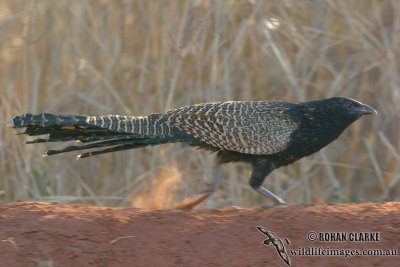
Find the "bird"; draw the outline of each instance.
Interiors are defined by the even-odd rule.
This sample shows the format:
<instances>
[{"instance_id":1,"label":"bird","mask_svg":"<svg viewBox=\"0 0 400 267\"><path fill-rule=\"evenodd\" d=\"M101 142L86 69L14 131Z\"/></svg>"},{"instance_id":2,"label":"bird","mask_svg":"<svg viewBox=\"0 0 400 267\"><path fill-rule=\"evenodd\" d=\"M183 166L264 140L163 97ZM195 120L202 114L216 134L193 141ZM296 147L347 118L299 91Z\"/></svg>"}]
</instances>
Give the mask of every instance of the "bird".
<instances>
[{"instance_id":1,"label":"bird","mask_svg":"<svg viewBox=\"0 0 400 267\"><path fill-rule=\"evenodd\" d=\"M252 170L248 183L254 190L274 202L274 205L287 204L284 200L261 185L273 170L290 164L304 157L314 154L338 138L347 127L364 115L377 114L375 109L356 100L345 97L332 97L328 98L295 103L277 100L269 101L239 101L217 102L192 105L170 110L164 113L155 113L144 116L110 115L61 115L49 113L33 114L28 113L12 117L9 122L13 128L23 128L22 134L38 137L25 143L29 144L53 142L78 141L80 145L71 145L58 150L49 150L42 155L48 156L71 151L86 150L90 151L79 154L77 158L85 158L99 154L170 143L180 142L216 153L216 166L214 186L211 192L221 183L222 176L221 165L230 162L241 162L250 163Z\"/></svg>"}]
</instances>

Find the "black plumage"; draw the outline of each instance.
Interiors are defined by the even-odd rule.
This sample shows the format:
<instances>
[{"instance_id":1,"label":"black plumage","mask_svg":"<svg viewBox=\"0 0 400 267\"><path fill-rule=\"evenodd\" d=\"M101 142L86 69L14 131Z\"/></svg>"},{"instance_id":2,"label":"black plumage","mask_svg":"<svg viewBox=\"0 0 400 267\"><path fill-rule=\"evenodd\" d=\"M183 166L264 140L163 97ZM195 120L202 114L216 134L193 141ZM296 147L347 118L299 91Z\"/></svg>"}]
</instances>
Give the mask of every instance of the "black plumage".
<instances>
[{"instance_id":1,"label":"black plumage","mask_svg":"<svg viewBox=\"0 0 400 267\"><path fill-rule=\"evenodd\" d=\"M100 116L83 116L59 115L44 113L38 115L26 114L14 117L9 121L14 128L25 128L24 134L34 136L48 134L48 138L40 138L26 143L55 142L74 140L82 141L83 145L69 146L60 150L49 150L44 155L51 155L70 151L105 147L105 149L83 153L78 156L82 158L98 154L167 143L182 142L198 147L217 152L217 163L221 164L229 162L246 162L252 164L252 172L249 183L255 190L271 199L277 204L283 204L284 201L260 185L266 176L275 169L292 163L301 158L315 153L336 139L350 124L366 114L377 114L374 109L355 100L343 97L332 98L299 103L291 103L282 101L252 102L238 101L202 104L184 107L169 111L163 114L151 114L145 117L112 115Z\"/></svg>"}]
</instances>

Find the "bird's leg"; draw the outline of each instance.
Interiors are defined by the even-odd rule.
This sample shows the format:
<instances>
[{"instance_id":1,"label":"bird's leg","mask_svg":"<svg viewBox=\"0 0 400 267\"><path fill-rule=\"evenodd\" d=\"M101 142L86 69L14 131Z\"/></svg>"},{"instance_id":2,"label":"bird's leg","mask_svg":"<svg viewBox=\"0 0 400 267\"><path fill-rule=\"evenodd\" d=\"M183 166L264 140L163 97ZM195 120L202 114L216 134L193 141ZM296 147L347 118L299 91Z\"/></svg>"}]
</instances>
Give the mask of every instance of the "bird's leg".
<instances>
[{"instance_id":1,"label":"bird's leg","mask_svg":"<svg viewBox=\"0 0 400 267\"><path fill-rule=\"evenodd\" d=\"M221 164L217 162L215 166L214 175L214 182L207 189L202 192L201 191L201 196L194 199L192 198L187 201L187 200L174 207L176 209L185 210L189 210L194 208L211 196L216 190L217 188L221 186L222 180L222 168Z\"/></svg>"},{"instance_id":2,"label":"bird's leg","mask_svg":"<svg viewBox=\"0 0 400 267\"><path fill-rule=\"evenodd\" d=\"M279 197L268 190L262 186L261 185L267 175L275 168L273 164L266 160L262 159L253 162L252 166L253 166L252 174L250 178L249 183L255 191L256 191L271 200L274 201L275 205L282 205L287 203Z\"/></svg>"},{"instance_id":3,"label":"bird's leg","mask_svg":"<svg viewBox=\"0 0 400 267\"><path fill-rule=\"evenodd\" d=\"M215 192L216 189L221 186L222 182L222 164L218 162L217 162L215 166L214 181L211 188L206 191L209 195L210 195ZM265 188L261 186L257 186L259 187L253 187L255 191L256 191L265 196L273 201L274 201L275 205L281 205L286 204L286 202L276 195L271 192Z\"/></svg>"},{"instance_id":4,"label":"bird's leg","mask_svg":"<svg viewBox=\"0 0 400 267\"><path fill-rule=\"evenodd\" d=\"M201 192L204 194L208 194L206 195L210 196L215 192L217 188L221 186L222 182L222 167L221 163L217 162L215 165L214 174L214 179L213 183L209 185L209 187L205 190Z\"/></svg>"},{"instance_id":5,"label":"bird's leg","mask_svg":"<svg viewBox=\"0 0 400 267\"><path fill-rule=\"evenodd\" d=\"M286 202L276 195L271 192L265 188L261 186L257 187L253 187L254 190L258 192L264 196L265 196L273 201L274 201L275 205L282 205L287 204Z\"/></svg>"},{"instance_id":6,"label":"bird's leg","mask_svg":"<svg viewBox=\"0 0 400 267\"><path fill-rule=\"evenodd\" d=\"M211 189L207 189L208 192L211 192L211 194L219 187L221 186L222 182L222 167L221 163L217 162L215 165L214 174L214 181L210 188Z\"/></svg>"}]
</instances>

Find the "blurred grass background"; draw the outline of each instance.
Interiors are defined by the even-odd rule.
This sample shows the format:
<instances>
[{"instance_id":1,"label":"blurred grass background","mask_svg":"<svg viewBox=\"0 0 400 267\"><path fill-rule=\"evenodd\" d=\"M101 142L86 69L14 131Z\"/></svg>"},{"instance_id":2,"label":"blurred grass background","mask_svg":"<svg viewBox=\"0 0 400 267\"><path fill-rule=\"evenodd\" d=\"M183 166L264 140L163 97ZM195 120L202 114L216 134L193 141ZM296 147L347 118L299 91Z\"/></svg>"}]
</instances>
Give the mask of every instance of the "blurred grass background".
<instances>
[{"instance_id":1,"label":"blurred grass background","mask_svg":"<svg viewBox=\"0 0 400 267\"><path fill-rule=\"evenodd\" d=\"M42 159L42 153L48 149L47 145L24 145L26 137L17 135L6 122L11 116L27 113L111 114L144 115L196 103L235 100L267 100L278 99L296 102L333 96L347 96L373 106L379 112L378 116L364 117L345 131L339 139L318 153L289 166L274 171L264 182L265 186L289 202L338 202L399 200L400 186L400 145L399 141L400 101L400 1L370 0L305 1L301 0L263 1L252 0L232 1L191 1L99 0L43 1L2 0L0 6L0 201L27 200L73 202L112 206L132 206L150 208L167 208L198 194L212 182L214 155L179 144L173 144L103 155L76 161L74 152ZM247 186L251 168L245 164L229 164L224 167L224 187L202 204L203 208L237 205L246 207L266 204L266 200ZM61 144L51 144L56 149Z\"/></svg>"}]
</instances>

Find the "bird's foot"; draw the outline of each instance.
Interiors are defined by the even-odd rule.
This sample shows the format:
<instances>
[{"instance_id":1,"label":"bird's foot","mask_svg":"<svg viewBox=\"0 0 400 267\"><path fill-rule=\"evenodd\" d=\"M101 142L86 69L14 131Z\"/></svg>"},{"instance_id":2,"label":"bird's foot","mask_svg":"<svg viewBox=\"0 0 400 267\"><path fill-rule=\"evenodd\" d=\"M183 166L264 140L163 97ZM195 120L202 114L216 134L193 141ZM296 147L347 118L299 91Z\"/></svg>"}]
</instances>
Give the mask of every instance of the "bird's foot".
<instances>
[{"instance_id":1,"label":"bird's foot","mask_svg":"<svg viewBox=\"0 0 400 267\"><path fill-rule=\"evenodd\" d=\"M210 195L208 194L204 194L199 197L195 198L190 198L185 200L176 206L175 205L174 209L183 210L191 210L193 209L207 199Z\"/></svg>"},{"instance_id":2,"label":"bird's foot","mask_svg":"<svg viewBox=\"0 0 400 267\"><path fill-rule=\"evenodd\" d=\"M204 201L212 195L216 190L218 186L217 187L216 183L212 183L214 184L208 184L206 189L200 192L201 196L199 197L190 198L185 200L176 206L175 205L174 209L185 210L189 210L193 209Z\"/></svg>"},{"instance_id":3,"label":"bird's foot","mask_svg":"<svg viewBox=\"0 0 400 267\"><path fill-rule=\"evenodd\" d=\"M255 191L256 190L259 193L271 200L275 203L275 206L279 205L283 205L287 203L282 199L265 188L261 186L257 186L259 187L253 187Z\"/></svg>"},{"instance_id":4,"label":"bird's foot","mask_svg":"<svg viewBox=\"0 0 400 267\"><path fill-rule=\"evenodd\" d=\"M263 205L262 208L270 208L286 205L291 205L296 203L284 202L278 202L280 203L276 203L273 205Z\"/></svg>"}]
</instances>

